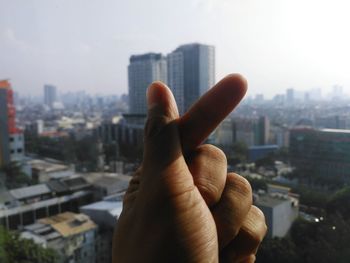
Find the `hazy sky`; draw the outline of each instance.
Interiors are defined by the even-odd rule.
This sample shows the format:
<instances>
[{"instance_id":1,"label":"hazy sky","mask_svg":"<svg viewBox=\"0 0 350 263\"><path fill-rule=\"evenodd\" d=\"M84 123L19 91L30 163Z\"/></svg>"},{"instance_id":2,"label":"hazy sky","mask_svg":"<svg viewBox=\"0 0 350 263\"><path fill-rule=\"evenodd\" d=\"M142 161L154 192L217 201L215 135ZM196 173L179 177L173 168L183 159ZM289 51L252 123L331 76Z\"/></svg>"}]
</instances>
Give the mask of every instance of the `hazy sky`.
<instances>
[{"instance_id":1,"label":"hazy sky","mask_svg":"<svg viewBox=\"0 0 350 263\"><path fill-rule=\"evenodd\" d=\"M350 92L350 2L338 0L178 0L174 1L158 0L48 0L0 0L0 78L10 78L14 88L22 93L41 95L43 83L52 83L62 91L86 90L90 93L115 93L119 94L127 92L127 68L129 56L150 51L168 53L182 43L199 42L216 45L216 72L217 80L231 72L240 72L248 78L250 94L263 93L267 96L284 92L286 88L293 87L298 90L305 90L317 87L328 89L335 84L343 85L345 92Z\"/></svg>"}]
</instances>

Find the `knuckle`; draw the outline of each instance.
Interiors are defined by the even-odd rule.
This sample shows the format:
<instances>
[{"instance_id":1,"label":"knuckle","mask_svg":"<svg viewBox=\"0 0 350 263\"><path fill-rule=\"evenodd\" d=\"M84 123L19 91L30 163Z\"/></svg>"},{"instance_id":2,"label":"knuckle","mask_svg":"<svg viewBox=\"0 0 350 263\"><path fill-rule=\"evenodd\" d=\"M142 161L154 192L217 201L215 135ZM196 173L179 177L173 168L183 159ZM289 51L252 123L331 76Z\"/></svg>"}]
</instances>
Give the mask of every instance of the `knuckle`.
<instances>
[{"instance_id":1,"label":"knuckle","mask_svg":"<svg viewBox=\"0 0 350 263\"><path fill-rule=\"evenodd\" d=\"M233 173L229 173L227 176L226 186L230 188L236 192L239 192L243 197L247 198L252 199L252 189L250 183L243 177L237 174Z\"/></svg>"},{"instance_id":2,"label":"knuckle","mask_svg":"<svg viewBox=\"0 0 350 263\"><path fill-rule=\"evenodd\" d=\"M255 226L254 229L255 230L249 231L250 239L251 239L253 243L257 244L257 245L261 243L267 231L267 225L266 225L264 213L258 208L256 206L252 206L251 209L252 216L254 219Z\"/></svg>"},{"instance_id":3,"label":"knuckle","mask_svg":"<svg viewBox=\"0 0 350 263\"><path fill-rule=\"evenodd\" d=\"M201 181L200 179L196 185L200 192L203 197L208 205L212 205L219 201L222 191L214 184L211 181L202 179Z\"/></svg>"},{"instance_id":4,"label":"knuckle","mask_svg":"<svg viewBox=\"0 0 350 263\"><path fill-rule=\"evenodd\" d=\"M203 144L205 145L201 145L198 149L199 153L209 157L210 158L221 164L227 164L227 159L225 154L222 150L215 146L210 144Z\"/></svg>"}]
</instances>

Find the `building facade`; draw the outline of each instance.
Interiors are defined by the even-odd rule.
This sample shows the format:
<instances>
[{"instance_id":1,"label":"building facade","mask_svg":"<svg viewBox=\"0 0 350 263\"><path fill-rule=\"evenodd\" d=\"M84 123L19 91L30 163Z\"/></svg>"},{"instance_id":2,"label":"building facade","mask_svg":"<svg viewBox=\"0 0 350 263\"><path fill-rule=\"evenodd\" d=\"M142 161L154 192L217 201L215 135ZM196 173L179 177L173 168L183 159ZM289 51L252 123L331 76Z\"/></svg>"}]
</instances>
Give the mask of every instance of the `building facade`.
<instances>
[{"instance_id":1,"label":"building facade","mask_svg":"<svg viewBox=\"0 0 350 263\"><path fill-rule=\"evenodd\" d=\"M54 103L57 101L57 90L56 86L47 84L45 85L44 86L44 104L50 107L51 108L53 108Z\"/></svg>"},{"instance_id":2,"label":"building facade","mask_svg":"<svg viewBox=\"0 0 350 263\"><path fill-rule=\"evenodd\" d=\"M22 238L31 239L36 243L46 248L54 249L58 254L60 263L96 263L96 250L95 248L97 236L97 226L87 215L81 214L77 214L69 212L65 212L54 216L45 218L38 220L33 224L26 226L20 235Z\"/></svg>"},{"instance_id":3,"label":"building facade","mask_svg":"<svg viewBox=\"0 0 350 263\"><path fill-rule=\"evenodd\" d=\"M290 193L290 188L274 185L268 185L267 194L266 192L262 192L254 194L254 203L264 214L266 222L268 229L266 236L271 238L276 237L285 237L290 229L293 223L297 219L299 212L299 198L296 194Z\"/></svg>"},{"instance_id":4,"label":"building facade","mask_svg":"<svg viewBox=\"0 0 350 263\"><path fill-rule=\"evenodd\" d=\"M296 128L291 130L290 135L290 152L292 165L296 167L300 172L304 172L309 179L315 183L316 181L320 182L325 180L334 182L337 180L344 182L350 182L350 130L332 129L320 129L320 130L308 128Z\"/></svg>"},{"instance_id":5,"label":"building facade","mask_svg":"<svg viewBox=\"0 0 350 263\"><path fill-rule=\"evenodd\" d=\"M270 138L270 122L267 116L261 116L260 117L248 118L237 118L233 119L234 141L237 142L244 142L248 147L252 146L261 145L268 145Z\"/></svg>"},{"instance_id":6,"label":"building facade","mask_svg":"<svg viewBox=\"0 0 350 263\"><path fill-rule=\"evenodd\" d=\"M153 82L159 80L167 83L167 66L165 57L158 53L148 53L141 55L132 55L130 58L130 62L128 68L129 101L129 114L147 114L146 91L149 85Z\"/></svg>"},{"instance_id":7,"label":"building facade","mask_svg":"<svg viewBox=\"0 0 350 263\"><path fill-rule=\"evenodd\" d=\"M0 167L4 166L14 161L21 161L24 156L24 140L23 133L16 125L16 109L14 104L13 93L10 82L7 80L2 80L0 83Z\"/></svg>"},{"instance_id":8,"label":"building facade","mask_svg":"<svg viewBox=\"0 0 350 263\"><path fill-rule=\"evenodd\" d=\"M168 66L168 84L174 94L176 101L177 101L180 114L186 112L195 101L210 88L215 84L215 50L214 46L207 45L196 43L193 44L188 44L180 46L167 56Z\"/></svg>"}]
</instances>

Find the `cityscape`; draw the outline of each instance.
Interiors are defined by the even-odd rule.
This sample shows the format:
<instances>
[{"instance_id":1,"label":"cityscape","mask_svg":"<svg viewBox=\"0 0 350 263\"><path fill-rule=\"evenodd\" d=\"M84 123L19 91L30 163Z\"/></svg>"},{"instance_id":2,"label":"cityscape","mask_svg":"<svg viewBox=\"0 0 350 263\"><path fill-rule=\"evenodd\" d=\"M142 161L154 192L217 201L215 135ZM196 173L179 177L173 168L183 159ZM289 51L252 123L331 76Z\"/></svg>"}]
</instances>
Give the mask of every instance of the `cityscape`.
<instances>
[{"instance_id":1,"label":"cityscape","mask_svg":"<svg viewBox=\"0 0 350 263\"><path fill-rule=\"evenodd\" d=\"M28 255L29 262L111 262L112 234L122 210L122 200L132 175L141 162L143 147L143 133L147 111L145 94L148 86L154 81L161 80L171 88L178 105L180 114L185 113L196 100L215 84L215 46L196 43L182 45L166 55L159 53L131 54L128 67L128 94L105 96L88 94L83 91L63 93L54 83L44 85L41 99L22 96L11 84L11 80L5 79L0 81L0 222L3 235L11 233L17 237L6 242L22 242L36 252ZM302 93L292 88L286 88L284 93L277 94L270 99L265 99L263 94L245 98L237 109L223 121L206 141L222 149L227 157L229 171L234 171L245 177L252 184L254 202L264 213L268 227L268 233L257 256L257 262L347 262L346 247L350 238L349 213L350 190L348 186L350 175L350 99L339 85L334 85L330 94L322 95L321 89L315 89ZM14 251L12 261L20 251Z\"/></svg>"}]
</instances>

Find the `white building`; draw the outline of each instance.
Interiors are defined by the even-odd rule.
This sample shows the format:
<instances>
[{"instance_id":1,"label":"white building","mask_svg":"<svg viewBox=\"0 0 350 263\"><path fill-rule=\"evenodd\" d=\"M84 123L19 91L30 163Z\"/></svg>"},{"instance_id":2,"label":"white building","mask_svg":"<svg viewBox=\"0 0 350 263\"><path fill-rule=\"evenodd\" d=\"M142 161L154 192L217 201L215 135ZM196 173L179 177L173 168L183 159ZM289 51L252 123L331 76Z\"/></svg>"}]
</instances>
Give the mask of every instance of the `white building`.
<instances>
[{"instance_id":1,"label":"white building","mask_svg":"<svg viewBox=\"0 0 350 263\"><path fill-rule=\"evenodd\" d=\"M272 238L275 237L282 237L286 236L292 225L298 216L299 208L299 200L297 195L290 193L290 188L281 186L273 185L268 185L268 189L267 193L263 192L259 192L258 194L254 194L254 204L261 209L265 216L266 223L268 228L267 236Z\"/></svg>"}]
</instances>

